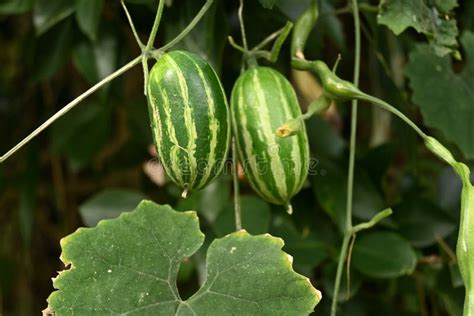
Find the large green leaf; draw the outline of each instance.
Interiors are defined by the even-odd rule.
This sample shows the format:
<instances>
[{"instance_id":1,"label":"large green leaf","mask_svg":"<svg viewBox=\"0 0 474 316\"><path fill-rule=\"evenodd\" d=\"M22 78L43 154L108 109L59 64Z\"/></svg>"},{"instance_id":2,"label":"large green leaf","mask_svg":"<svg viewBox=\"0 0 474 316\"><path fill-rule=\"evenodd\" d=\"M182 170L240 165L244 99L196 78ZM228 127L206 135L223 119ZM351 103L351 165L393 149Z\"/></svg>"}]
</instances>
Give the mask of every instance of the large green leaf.
<instances>
[{"instance_id":1,"label":"large green leaf","mask_svg":"<svg viewBox=\"0 0 474 316\"><path fill-rule=\"evenodd\" d=\"M467 58L466 65L461 73L455 73L452 68L450 58L446 57L441 58L431 53L427 46L418 46L410 55L410 61L405 70L410 80L410 84L413 91L413 101L420 106L426 125L441 130L447 139L459 146L468 159L474 159L474 125L471 121L474 117L474 95L471 91L474 91L474 33L466 32L461 39Z\"/></svg>"},{"instance_id":2,"label":"large green leaf","mask_svg":"<svg viewBox=\"0 0 474 316\"><path fill-rule=\"evenodd\" d=\"M101 221L96 228L82 228L61 240L62 250L61 260L71 269L61 272L52 283L57 290L48 297L49 309L57 315L83 314L172 315L286 315L293 314L302 315L311 313L321 297L319 291L313 288L310 280L292 271L292 258L282 251L283 240L267 235L252 236L243 230L212 241L207 253L207 279L199 290L187 300L181 300L176 284L177 273L181 262L199 249L205 238L199 228L199 223L195 212L177 212L168 206L160 206L148 201L143 201L134 212L122 214L118 219Z\"/></svg>"},{"instance_id":3,"label":"large green leaf","mask_svg":"<svg viewBox=\"0 0 474 316\"><path fill-rule=\"evenodd\" d=\"M352 263L355 268L366 275L378 278L392 278L407 274L411 274L414 270L416 265L417 259L415 252L408 242L395 233L389 232L372 232L362 235L361 237L357 237L353 251L352 259Z\"/></svg>"},{"instance_id":4,"label":"large green leaf","mask_svg":"<svg viewBox=\"0 0 474 316\"><path fill-rule=\"evenodd\" d=\"M447 12L440 12L426 4L424 0L381 0L379 6L378 23L386 25L397 35L401 33L406 29L410 27L414 28L417 32L425 34L428 38L430 45L436 53L441 56L451 53L455 56L459 57L459 53L457 49L458 44L456 39L458 32L456 20L448 15ZM452 8L453 5L445 4L442 8Z\"/></svg>"}]
</instances>

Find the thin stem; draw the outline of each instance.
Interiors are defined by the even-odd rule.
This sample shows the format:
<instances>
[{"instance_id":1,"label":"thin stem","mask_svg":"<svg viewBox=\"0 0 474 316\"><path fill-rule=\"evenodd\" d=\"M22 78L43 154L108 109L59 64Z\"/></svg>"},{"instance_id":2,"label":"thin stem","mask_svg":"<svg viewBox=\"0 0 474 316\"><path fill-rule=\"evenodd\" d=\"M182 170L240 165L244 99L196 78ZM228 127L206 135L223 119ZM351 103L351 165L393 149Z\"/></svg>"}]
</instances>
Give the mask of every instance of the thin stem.
<instances>
[{"instance_id":1,"label":"thin stem","mask_svg":"<svg viewBox=\"0 0 474 316\"><path fill-rule=\"evenodd\" d=\"M235 142L235 138L233 136L232 141L232 157L233 175L234 197L235 222L236 230L237 231L241 230L242 228L241 216L240 195L239 191L238 168L238 163L236 146Z\"/></svg>"},{"instance_id":2,"label":"thin stem","mask_svg":"<svg viewBox=\"0 0 474 316\"><path fill-rule=\"evenodd\" d=\"M136 41L139 46L142 51L144 47L144 46L139 37L135 27L133 21L127 8L124 2L124 0L121 0L121 4L124 10L129 24Z\"/></svg>"},{"instance_id":3,"label":"thin stem","mask_svg":"<svg viewBox=\"0 0 474 316\"><path fill-rule=\"evenodd\" d=\"M267 37L261 42L252 49L252 51L257 51L261 49L267 45L272 41L279 36L282 31L285 30L285 27L282 28L274 32Z\"/></svg>"},{"instance_id":4,"label":"thin stem","mask_svg":"<svg viewBox=\"0 0 474 316\"><path fill-rule=\"evenodd\" d=\"M349 230L352 228L352 209L353 187L353 180L356 142L357 122L358 100L354 99L352 102L351 127L350 147L349 170L348 189L347 193L346 220L346 229ZM354 66L353 83L355 87L358 87L359 82L360 64L361 47L359 13L357 0L352 0L353 13L354 17L355 39L355 55Z\"/></svg>"},{"instance_id":5,"label":"thin stem","mask_svg":"<svg viewBox=\"0 0 474 316\"><path fill-rule=\"evenodd\" d=\"M335 287L331 308L331 316L335 316L337 313L337 305L341 278L343 266L343 262L346 257L347 245L351 236L352 226L353 193L354 171L356 143L357 121L357 114L358 108L357 99L352 101L351 125L350 146L348 173L347 193L346 204L346 221L343 246L341 250L336 276ZM360 25L358 4L357 0L352 0L352 5L354 21L355 41L354 75L353 80L354 87L357 87L359 82L360 62L361 47L360 30Z\"/></svg>"},{"instance_id":6,"label":"thin stem","mask_svg":"<svg viewBox=\"0 0 474 316\"><path fill-rule=\"evenodd\" d=\"M371 228L381 221L382 220L391 215L393 212L391 208L388 208L384 210L379 212L374 216L372 217L370 221L361 223L356 225L352 228L352 234L355 234L363 230L365 230Z\"/></svg>"},{"instance_id":7,"label":"thin stem","mask_svg":"<svg viewBox=\"0 0 474 316\"><path fill-rule=\"evenodd\" d=\"M337 309L337 300L341 282L344 264L346 257L349 244L352 235L350 234L345 234L344 237L341 249L339 256L336 276L335 283L333 298L331 308L331 316L332 316L336 315Z\"/></svg>"},{"instance_id":8,"label":"thin stem","mask_svg":"<svg viewBox=\"0 0 474 316\"><path fill-rule=\"evenodd\" d=\"M142 65L144 80L144 95L147 96L147 89L149 73L148 64L149 53L152 51L154 42L155 40L159 25L161 20L164 4L164 0L160 0L158 6L154 22L146 46L142 51Z\"/></svg>"},{"instance_id":9,"label":"thin stem","mask_svg":"<svg viewBox=\"0 0 474 316\"><path fill-rule=\"evenodd\" d=\"M246 54L247 53L244 48L236 43L232 36L228 36L228 40L232 47L241 52L244 54Z\"/></svg>"},{"instance_id":10,"label":"thin stem","mask_svg":"<svg viewBox=\"0 0 474 316\"><path fill-rule=\"evenodd\" d=\"M213 3L214 0L207 0L206 2L198 13L182 32L178 35L171 41L162 47L161 46L160 50L165 51L176 44L184 38L195 26L201 19Z\"/></svg>"},{"instance_id":11,"label":"thin stem","mask_svg":"<svg viewBox=\"0 0 474 316\"><path fill-rule=\"evenodd\" d=\"M437 235L436 234L435 238L438 243L443 251L447 254L449 258L452 263L456 263L457 262L457 258L455 253L454 252L450 247L444 240L441 236Z\"/></svg>"},{"instance_id":12,"label":"thin stem","mask_svg":"<svg viewBox=\"0 0 474 316\"><path fill-rule=\"evenodd\" d=\"M347 299L348 301L350 297L351 287L351 278L350 271L351 263L352 253L356 238L356 234L352 234L354 235L351 235L350 243L348 251L346 268L347 284Z\"/></svg>"},{"instance_id":13,"label":"thin stem","mask_svg":"<svg viewBox=\"0 0 474 316\"><path fill-rule=\"evenodd\" d=\"M382 100L375 97L369 95L365 95L362 99L370 102L394 114L400 118L405 122L416 132L425 140L428 136L412 121L404 114L397 109L386 102Z\"/></svg>"},{"instance_id":14,"label":"thin stem","mask_svg":"<svg viewBox=\"0 0 474 316\"><path fill-rule=\"evenodd\" d=\"M164 4L165 2L164 0L160 0L158 6L158 7L153 25L145 49L146 51L150 51L153 47L153 46L156 36L161 19L163 11Z\"/></svg>"},{"instance_id":15,"label":"thin stem","mask_svg":"<svg viewBox=\"0 0 474 316\"><path fill-rule=\"evenodd\" d=\"M248 51L248 47L245 29L243 18L243 8L244 4L243 1L245 0L240 0L240 4L238 12L238 16L240 25L242 40L244 49L247 51Z\"/></svg>"},{"instance_id":16,"label":"thin stem","mask_svg":"<svg viewBox=\"0 0 474 316\"><path fill-rule=\"evenodd\" d=\"M143 92L146 97L147 93L148 79L149 75L148 60L144 53L143 55L142 53L141 60L142 67L144 79L144 88Z\"/></svg>"},{"instance_id":17,"label":"thin stem","mask_svg":"<svg viewBox=\"0 0 474 316\"><path fill-rule=\"evenodd\" d=\"M81 102L100 88L106 84L127 71L135 66L141 62L141 56L139 56L134 59L125 65L103 79L90 88L82 94L69 103L56 113L47 120L31 133L20 142L7 152L7 153L0 157L0 163L4 162L8 158L13 154L20 149L29 142L35 137L59 118L61 117Z\"/></svg>"}]
</instances>

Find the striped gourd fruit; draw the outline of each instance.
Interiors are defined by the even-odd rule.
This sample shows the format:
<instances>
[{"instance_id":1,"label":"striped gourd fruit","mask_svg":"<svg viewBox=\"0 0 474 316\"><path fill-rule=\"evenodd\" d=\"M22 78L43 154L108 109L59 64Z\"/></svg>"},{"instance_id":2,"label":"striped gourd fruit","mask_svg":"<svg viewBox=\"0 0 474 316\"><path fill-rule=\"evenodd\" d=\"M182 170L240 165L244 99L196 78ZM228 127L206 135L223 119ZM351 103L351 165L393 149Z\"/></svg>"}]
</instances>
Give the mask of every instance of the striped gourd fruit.
<instances>
[{"instance_id":1,"label":"striped gourd fruit","mask_svg":"<svg viewBox=\"0 0 474 316\"><path fill-rule=\"evenodd\" d=\"M230 138L230 123L229 112L225 94L219 79L212 67L199 56L185 51L173 51L162 56L153 67L150 73L147 91L149 113L154 140L160 160L168 176L179 186L183 189L183 197L190 191L199 190L215 179L222 171L228 151Z\"/></svg>"},{"instance_id":2,"label":"striped gourd fruit","mask_svg":"<svg viewBox=\"0 0 474 316\"><path fill-rule=\"evenodd\" d=\"M231 116L239 157L250 183L254 190L264 199L272 203L286 206L291 214L290 200L301 188L307 176L309 164L309 147L304 124L299 132L293 137L281 138L276 136L276 130L290 119L298 117L301 113L293 87L283 75L273 69L265 67L256 67L248 70L241 75L236 82L231 95Z\"/></svg>"}]
</instances>

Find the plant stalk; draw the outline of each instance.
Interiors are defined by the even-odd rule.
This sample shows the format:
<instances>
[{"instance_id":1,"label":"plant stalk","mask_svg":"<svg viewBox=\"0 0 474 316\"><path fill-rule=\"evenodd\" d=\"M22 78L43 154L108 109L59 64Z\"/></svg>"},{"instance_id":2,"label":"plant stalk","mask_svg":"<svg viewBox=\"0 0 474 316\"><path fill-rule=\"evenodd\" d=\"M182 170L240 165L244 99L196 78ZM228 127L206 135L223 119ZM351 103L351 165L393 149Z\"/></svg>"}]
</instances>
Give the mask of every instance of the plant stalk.
<instances>
[{"instance_id":1,"label":"plant stalk","mask_svg":"<svg viewBox=\"0 0 474 316\"><path fill-rule=\"evenodd\" d=\"M341 248L336 275L334 291L331 307L331 316L336 316L339 291L343 268L347 253L347 249L352 233L352 212L354 173L357 128L357 122L358 102L355 98L353 101L352 99L350 146L348 173L347 193L346 204L346 226L344 234L343 245ZM357 0L352 0L352 5L354 22L355 40L355 51L354 66L353 83L357 88L359 81L361 48L360 27L359 12Z\"/></svg>"},{"instance_id":2,"label":"plant stalk","mask_svg":"<svg viewBox=\"0 0 474 316\"><path fill-rule=\"evenodd\" d=\"M103 79L97 83L75 99L66 105L47 120L16 145L6 153L0 157L0 163L4 162L7 159L13 154L24 146L45 129L51 125L55 121L69 111L79 103L81 102L100 88L109 82L126 72L130 69L137 65L141 62L142 56L140 55L131 61Z\"/></svg>"},{"instance_id":3,"label":"plant stalk","mask_svg":"<svg viewBox=\"0 0 474 316\"><path fill-rule=\"evenodd\" d=\"M156 36L161 19L163 11L164 4L165 0L160 0L158 6L154 22L146 46L142 51L142 65L144 80L144 94L146 97L147 93L148 77L149 76L148 61L149 53L153 50L153 46Z\"/></svg>"}]
</instances>

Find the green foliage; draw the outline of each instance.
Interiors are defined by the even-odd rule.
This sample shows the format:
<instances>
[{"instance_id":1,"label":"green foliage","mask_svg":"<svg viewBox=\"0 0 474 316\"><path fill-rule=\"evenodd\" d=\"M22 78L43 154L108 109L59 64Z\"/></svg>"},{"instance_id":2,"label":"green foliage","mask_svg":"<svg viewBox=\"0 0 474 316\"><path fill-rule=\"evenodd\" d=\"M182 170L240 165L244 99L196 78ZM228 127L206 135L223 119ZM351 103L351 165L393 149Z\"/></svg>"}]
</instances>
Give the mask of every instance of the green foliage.
<instances>
[{"instance_id":1,"label":"green foliage","mask_svg":"<svg viewBox=\"0 0 474 316\"><path fill-rule=\"evenodd\" d=\"M429 6L425 0L381 0L379 7L378 23L388 26L397 36L406 29L410 27L414 28L417 32L425 34L428 38L431 47L437 55L443 56L451 52L456 58L460 59L460 55L457 49L458 44L456 38L458 35L458 29L456 24L456 20L449 16L451 10L457 5L457 1L436 1L436 8L441 9L440 13L434 8Z\"/></svg>"},{"instance_id":2,"label":"green foliage","mask_svg":"<svg viewBox=\"0 0 474 316\"><path fill-rule=\"evenodd\" d=\"M357 239L353 251L353 256L352 260L354 268L367 275L376 278L390 278L413 273L416 266L417 258L415 252L408 242L402 238L397 234L389 232L370 232L363 235Z\"/></svg>"},{"instance_id":3,"label":"green foliage","mask_svg":"<svg viewBox=\"0 0 474 316\"><path fill-rule=\"evenodd\" d=\"M419 105L427 125L440 130L447 139L458 146L468 159L474 159L474 126L471 121L474 116L474 109L472 105L474 98L471 92L474 87L473 73L474 69L474 33L466 32L461 39L466 55L466 66L459 74L453 70L450 58L446 57L442 58L435 55L425 46L419 46L410 54L410 61L406 69L406 73L410 80L410 84L413 90L413 101Z\"/></svg>"},{"instance_id":4,"label":"green foliage","mask_svg":"<svg viewBox=\"0 0 474 316\"><path fill-rule=\"evenodd\" d=\"M144 200L133 212L123 214L119 218L100 222L96 228L88 229L83 228L62 239L62 261L71 267L54 279L55 290L48 299L49 309L57 315L84 313L190 315L222 315L230 312L249 315L285 315L289 313L308 314L320 300L321 294L313 288L308 279L292 271L292 258L282 251L283 240L267 235L253 236L242 230L213 241L207 250L207 279L199 290L188 299L182 299L176 286L176 279L181 262L198 250L204 240L204 235L199 229L198 219L195 212L176 212L168 206L161 206Z\"/></svg>"},{"instance_id":5,"label":"green foliage","mask_svg":"<svg viewBox=\"0 0 474 316\"><path fill-rule=\"evenodd\" d=\"M95 41L97 37L97 33L103 4L102 0L91 1L85 0L75 0L76 18L80 28L92 41Z\"/></svg>"},{"instance_id":6,"label":"green foliage","mask_svg":"<svg viewBox=\"0 0 474 316\"><path fill-rule=\"evenodd\" d=\"M47 0L36 0L34 7L34 17L33 19L37 34L40 35L44 33L49 29L73 13L75 9L74 6L74 1L66 0L51 1Z\"/></svg>"},{"instance_id":7,"label":"green foliage","mask_svg":"<svg viewBox=\"0 0 474 316\"><path fill-rule=\"evenodd\" d=\"M107 141L111 131L110 121L111 109L103 104L92 103L76 109L71 112L55 125L51 130L51 136L50 149L52 154L61 154L68 158L71 169L79 169L83 167L91 161L103 147Z\"/></svg>"},{"instance_id":8,"label":"green foliage","mask_svg":"<svg viewBox=\"0 0 474 316\"><path fill-rule=\"evenodd\" d=\"M111 298L109 307L129 309L140 301L167 299L149 296L167 292L168 286L149 279L145 282L135 274L118 267L110 268L100 259L91 259L87 252L137 264L137 271L168 274L162 252L149 231L165 234L181 231L172 238L191 237L193 245L174 263L172 285L185 303L195 293L196 310L212 301L212 312L252 314L255 303L205 293L205 280L233 258L228 256L232 247L260 252L262 261L249 263L258 270L239 269L214 283L229 294L251 300L265 299L261 296L286 290L295 298L268 314L291 313L298 307L299 289L309 295L301 314L309 314L317 299L305 279L291 271L286 253L294 257L293 269L308 278L323 292L314 314L329 315L337 264L346 223L347 159L349 152L350 111L345 102L336 102L323 114L304 121L310 147L310 176L292 200L294 214L287 216L284 207L269 204L255 194L245 173L239 176L243 228L251 234L235 233L235 222L231 163L227 161L222 175L205 188L182 199L178 187L164 175L160 159L151 148L153 142L140 66L101 88L0 166L0 315L34 315L46 307L45 299L52 292L50 278L59 269L60 239L81 226L94 226L101 220L116 218L146 197L185 213L177 213L166 207L148 205L152 210L122 214L118 219L104 221L91 229L81 229L66 239L63 257L73 263L54 283L62 288L51 297L55 300ZM462 188L468 198L473 194L465 169L463 183L429 151L405 123L362 102L359 108L353 207L353 226L368 221L380 210L393 207L393 214L375 227L357 234L352 254L349 281L343 272L337 311L339 316L418 315L461 316L465 291L460 271L469 280L470 257L462 253L455 255L461 207L467 215L472 204L459 202ZM362 32L361 90L393 104L428 134L449 145L455 157L470 166L474 160L472 54L474 47L472 1L440 0L384 0L379 7L369 6L377 1L360 1ZM0 0L0 155L5 152L71 100L140 54L119 1L92 1ZM228 97L241 70L243 54L230 46L226 38L230 34L238 45L242 43L237 13L240 1L215 0L201 22L173 48L197 53L216 69ZM352 79L354 43L351 10L346 1L318 0L319 17L308 35L304 52L308 60L321 59L331 68L340 53L342 58L335 74L341 78ZM250 48L290 21L296 22L310 6L312 0L244 0L243 16ZM292 83L303 113L322 90L316 77L290 68L291 44L286 40L275 63L259 58L259 65L274 68ZM167 43L183 30L206 1L166 1L155 43L156 48ZM158 0L126 0L139 37L147 40L156 12ZM294 291L276 276L260 279L251 273L284 273L302 284ZM166 222L165 218L186 222L181 228ZM112 252L110 246L116 242L123 246L123 252ZM193 217L186 210L195 210L200 219L199 229ZM472 225L466 225L460 235L469 236ZM283 252L281 242L262 234L269 233L284 240ZM146 230L135 229L136 221L141 221ZM430 149L446 154L436 143ZM94 284L93 270L102 272ZM149 211L151 222L139 217ZM459 48L463 60L451 60L455 57ZM83 274L86 278L69 282ZM271 49L272 40L263 49Z\"/></svg>"},{"instance_id":9,"label":"green foliage","mask_svg":"<svg viewBox=\"0 0 474 316\"><path fill-rule=\"evenodd\" d=\"M261 5L265 8L268 9L272 9L275 4L276 4L277 0L259 0Z\"/></svg>"}]
</instances>

